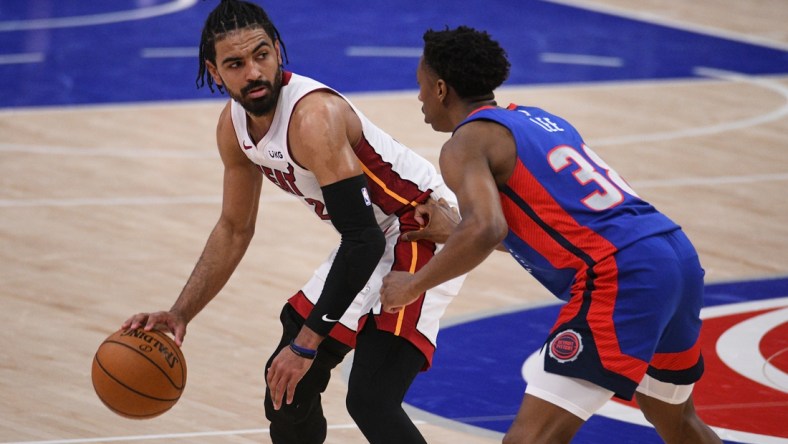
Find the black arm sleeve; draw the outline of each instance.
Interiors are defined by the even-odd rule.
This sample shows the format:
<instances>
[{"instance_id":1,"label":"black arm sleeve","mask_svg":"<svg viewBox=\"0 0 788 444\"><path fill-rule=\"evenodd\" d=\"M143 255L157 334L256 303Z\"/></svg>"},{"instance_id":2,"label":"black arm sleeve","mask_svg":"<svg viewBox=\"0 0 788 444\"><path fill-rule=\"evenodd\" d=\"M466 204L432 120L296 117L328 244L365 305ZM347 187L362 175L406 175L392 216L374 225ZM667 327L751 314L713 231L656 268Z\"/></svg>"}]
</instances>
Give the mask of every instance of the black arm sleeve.
<instances>
[{"instance_id":1,"label":"black arm sleeve","mask_svg":"<svg viewBox=\"0 0 788 444\"><path fill-rule=\"evenodd\" d=\"M367 182L364 175L353 177L322 187L326 208L333 224L341 236L341 242L327 277L321 296L304 324L321 336L326 336L350 305L357 294L361 291L376 267L385 249L386 243L385 237L376 220L367 189Z\"/></svg>"}]
</instances>

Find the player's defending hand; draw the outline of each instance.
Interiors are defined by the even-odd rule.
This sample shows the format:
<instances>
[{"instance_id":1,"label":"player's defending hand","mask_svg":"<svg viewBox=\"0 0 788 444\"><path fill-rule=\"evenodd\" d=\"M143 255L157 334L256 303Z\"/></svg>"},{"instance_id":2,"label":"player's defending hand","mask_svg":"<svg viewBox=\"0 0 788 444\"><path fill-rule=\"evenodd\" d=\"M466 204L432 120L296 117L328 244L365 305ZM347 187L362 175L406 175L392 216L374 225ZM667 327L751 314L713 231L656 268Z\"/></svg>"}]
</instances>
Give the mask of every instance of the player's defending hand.
<instances>
[{"instance_id":1,"label":"player's defending hand","mask_svg":"<svg viewBox=\"0 0 788 444\"><path fill-rule=\"evenodd\" d=\"M383 310L390 313L398 313L402 308L416 300L421 295L418 291L413 289L412 284L413 276L410 272L392 271L383 278L381 290L381 301Z\"/></svg>"},{"instance_id":2,"label":"player's defending hand","mask_svg":"<svg viewBox=\"0 0 788 444\"><path fill-rule=\"evenodd\" d=\"M182 316L177 313L170 311L161 311L152 313L137 313L126 320L121 327L123 329L136 329L142 327L147 331L154 329L165 330L171 332L177 345L181 348L186 332L186 323Z\"/></svg>"},{"instance_id":3,"label":"player's defending hand","mask_svg":"<svg viewBox=\"0 0 788 444\"><path fill-rule=\"evenodd\" d=\"M417 231L411 231L403 234L402 239L406 241L415 241L420 239L424 239L439 243L444 243L452 231L460 222L460 216L457 208L451 207L445 199L441 198L438 200L430 199L425 203L415 207L415 219L423 228Z\"/></svg>"}]
</instances>

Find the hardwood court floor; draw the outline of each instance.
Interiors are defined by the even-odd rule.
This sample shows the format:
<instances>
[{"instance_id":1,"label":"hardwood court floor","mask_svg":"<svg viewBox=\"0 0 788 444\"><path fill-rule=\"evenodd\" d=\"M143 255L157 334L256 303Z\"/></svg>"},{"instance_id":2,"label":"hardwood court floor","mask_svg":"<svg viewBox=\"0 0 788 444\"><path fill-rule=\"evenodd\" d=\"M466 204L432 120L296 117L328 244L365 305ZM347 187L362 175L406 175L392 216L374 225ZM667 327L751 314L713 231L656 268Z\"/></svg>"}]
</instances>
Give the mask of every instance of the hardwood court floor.
<instances>
[{"instance_id":1,"label":"hardwood court floor","mask_svg":"<svg viewBox=\"0 0 788 444\"><path fill-rule=\"evenodd\" d=\"M335 233L270 184L265 184L256 238L227 288L191 324L183 350L189 367L187 390L178 405L162 417L147 421L130 421L116 417L100 404L90 385L90 360L99 343L133 312L168 308L182 287L220 211L221 168L214 142L215 121L222 104L217 102L184 103L5 111L0 114L0 322L5 327L4 344L0 349L0 442L95 442L88 439L133 436L148 442L250 443L268 441L262 407L264 362L278 340L280 308L337 242ZM498 92L499 101L537 105L565 117L580 129L589 144L643 196L682 225L698 247L710 282L788 275L788 117L788 77L746 78L707 70L708 79L559 86L505 88ZM747 36L788 47L787 9L780 0L764 1L708 0L696 2L604 0L584 3L608 6ZM473 273L445 318L453 319L552 299L504 253L496 253ZM445 135L433 133L422 121L415 92L349 96L371 119L435 163ZM324 397L329 424L329 443L364 443L344 407L345 385L341 369L337 371ZM431 419L419 425L430 443L486 443L500 440L500 436L477 434Z\"/></svg>"}]
</instances>

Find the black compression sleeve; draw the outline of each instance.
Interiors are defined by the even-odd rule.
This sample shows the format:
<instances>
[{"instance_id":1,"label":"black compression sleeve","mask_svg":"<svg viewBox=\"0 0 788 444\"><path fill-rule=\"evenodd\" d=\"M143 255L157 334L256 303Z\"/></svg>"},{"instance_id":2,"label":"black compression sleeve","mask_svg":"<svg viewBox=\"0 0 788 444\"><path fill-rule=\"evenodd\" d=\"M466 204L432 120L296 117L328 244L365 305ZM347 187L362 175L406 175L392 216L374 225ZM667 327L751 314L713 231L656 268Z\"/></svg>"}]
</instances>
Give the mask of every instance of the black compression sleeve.
<instances>
[{"instance_id":1,"label":"black compression sleeve","mask_svg":"<svg viewBox=\"0 0 788 444\"><path fill-rule=\"evenodd\" d=\"M331 218L332 223L341 235L341 242L319 299L305 323L311 329L325 337L351 304L357 293L361 291L376 267L385 249L385 237L376 220L367 189L367 182L364 175L353 177L322 187L322 191L327 211Z\"/></svg>"}]
</instances>

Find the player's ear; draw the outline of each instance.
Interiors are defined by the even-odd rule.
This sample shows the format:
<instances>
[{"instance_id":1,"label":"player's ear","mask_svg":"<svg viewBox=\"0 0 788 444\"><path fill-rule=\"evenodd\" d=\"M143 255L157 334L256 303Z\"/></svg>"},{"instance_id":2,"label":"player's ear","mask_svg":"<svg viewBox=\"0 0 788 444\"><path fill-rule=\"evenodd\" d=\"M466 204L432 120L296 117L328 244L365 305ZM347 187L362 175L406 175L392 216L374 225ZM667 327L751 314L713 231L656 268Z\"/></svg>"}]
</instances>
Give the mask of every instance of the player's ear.
<instances>
[{"instance_id":1,"label":"player's ear","mask_svg":"<svg viewBox=\"0 0 788 444\"><path fill-rule=\"evenodd\" d=\"M215 64L208 60L204 60L208 71L217 86L223 86L223 83L221 77L218 72L218 70Z\"/></svg>"},{"instance_id":2,"label":"player's ear","mask_svg":"<svg viewBox=\"0 0 788 444\"><path fill-rule=\"evenodd\" d=\"M436 93L438 97L438 99L442 102L446 99L449 90L448 85L443 79L438 79L436 83Z\"/></svg>"}]
</instances>

